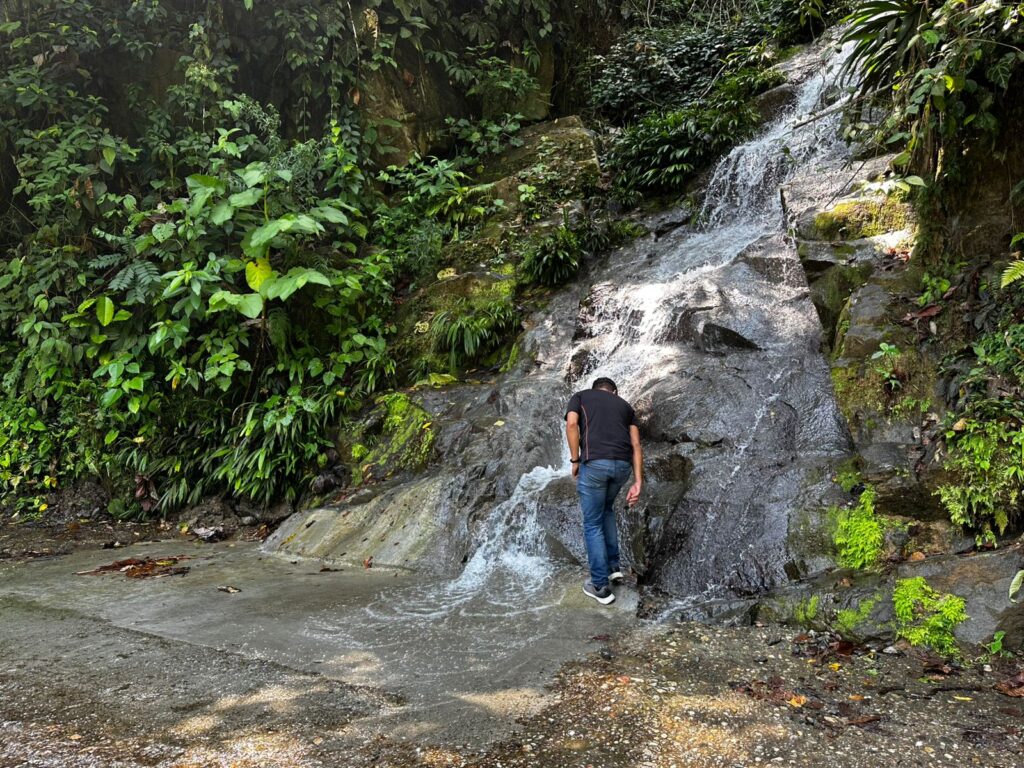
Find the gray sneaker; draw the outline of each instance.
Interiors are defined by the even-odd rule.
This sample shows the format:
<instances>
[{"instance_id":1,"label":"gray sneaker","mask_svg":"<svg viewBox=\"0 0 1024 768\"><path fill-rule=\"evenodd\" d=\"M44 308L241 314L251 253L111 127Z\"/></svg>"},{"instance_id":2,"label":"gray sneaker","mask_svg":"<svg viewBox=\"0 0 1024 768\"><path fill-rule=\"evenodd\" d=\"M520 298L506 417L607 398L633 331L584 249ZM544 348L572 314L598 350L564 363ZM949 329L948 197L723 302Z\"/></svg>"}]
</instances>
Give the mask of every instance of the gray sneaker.
<instances>
[{"instance_id":1,"label":"gray sneaker","mask_svg":"<svg viewBox=\"0 0 1024 768\"><path fill-rule=\"evenodd\" d=\"M615 583L623 581L625 577L623 573L619 570L614 570L609 576L609 581Z\"/></svg>"},{"instance_id":2,"label":"gray sneaker","mask_svg":"<svg viewBox=\"0 0 1024 768\"><path fill-rule=\"evenodd\" d=\"M598 590L589 579L584 582L583 589L584 593L603 605L607 605L615 601L615 596L608 585Z\"/></svg>"}]
</instances>

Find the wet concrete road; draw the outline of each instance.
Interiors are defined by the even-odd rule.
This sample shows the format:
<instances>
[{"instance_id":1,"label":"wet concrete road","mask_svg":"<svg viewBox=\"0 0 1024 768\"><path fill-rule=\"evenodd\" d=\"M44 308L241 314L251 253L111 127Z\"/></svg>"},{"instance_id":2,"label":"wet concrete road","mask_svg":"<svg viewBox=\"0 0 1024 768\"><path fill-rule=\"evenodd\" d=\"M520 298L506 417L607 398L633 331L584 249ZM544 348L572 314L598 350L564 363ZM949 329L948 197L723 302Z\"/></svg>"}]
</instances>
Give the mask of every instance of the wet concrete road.
<instances>
[{"instance_id":1,"label":"wet concrete road","mask_svg":"<svg viewBox=\"0 0 1024 768\"><path fill-rule=\"evenodd\" d=\"M416 574L374 568L321 572L318 561L286 561L260 552L253 544L198 545L188 542L161 542L111 550L87 550L65 557L0 566L0 765L165 765L222 764L267 765L373 764L373 743L385 739L415 748L444 743L478 747L511 733L517 719L537 712L551 700L546 688L563 663L599 648L594 638L616 633L633 624L635 596L624 589L613 609L600 608L582 595L576 570L562 571L533 593L518 592L511 575L497 573L483 591L461 592L444 583L422 583ZM189 574L133 581L120 574L74 575L118 559L143 556L188 555ZM241 591L229 594L217 588L229 585Z\"/></svg>"}]
</instances>

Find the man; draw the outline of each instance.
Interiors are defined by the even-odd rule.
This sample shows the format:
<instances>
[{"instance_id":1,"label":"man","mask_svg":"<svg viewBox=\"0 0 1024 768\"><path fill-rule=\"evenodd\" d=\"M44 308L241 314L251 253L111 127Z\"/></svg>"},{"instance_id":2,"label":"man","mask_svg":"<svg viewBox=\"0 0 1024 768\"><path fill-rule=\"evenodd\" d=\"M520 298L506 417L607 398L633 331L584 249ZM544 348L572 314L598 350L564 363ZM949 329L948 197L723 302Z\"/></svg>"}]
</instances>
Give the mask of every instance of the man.
<instances>
[{"instance_id":1,"label":"man","mask_svg":"<svg viewBox=\"0 0 1024 768\"><path fill-rule=\"evenodd\" d=\"M600 378L594 381L592 389L579 392L572 396L566 410L566 433L572 465L572 475L576 479L583 515L583 525L590 575L583 588L584 593L605 605L612 603L615 598L609 582L622 580L614 501L632 473L634 481L627 494L627 502L631 507L639 500L642 484L642 451L634 408L617 395L617 386L609 378Z\"/></svg>"}]
</instances>

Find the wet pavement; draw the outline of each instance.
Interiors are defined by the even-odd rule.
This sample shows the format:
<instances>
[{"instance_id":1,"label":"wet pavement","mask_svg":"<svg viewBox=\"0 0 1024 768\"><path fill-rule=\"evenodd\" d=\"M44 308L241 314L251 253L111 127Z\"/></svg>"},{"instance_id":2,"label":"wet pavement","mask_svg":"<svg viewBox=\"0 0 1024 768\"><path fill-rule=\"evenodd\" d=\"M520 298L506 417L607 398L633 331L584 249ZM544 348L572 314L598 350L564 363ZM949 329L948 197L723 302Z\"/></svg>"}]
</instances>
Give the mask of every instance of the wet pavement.
<instances>
[{"instance_id":1,"label":"wet pavement","mask_svg":"<svg viewBox=\"0 0 1024 768\"><path fill-rule=\"evenodd\" d=\"M67 557L0 563L0 714L5 742L0 765L72 765L67 755L39 756L39 740L52 729L97 747L141 735L140 743L118 749L154 765L213 742L221 752L236 739L299 732L320 742L313 751L328 754L379 738L419 745L446 743L473 749L509 735L518 720L552 702L548 687L561 665L600 647L600 638L634 623L636 596L624 588L615 607L604 609L583 596L577 569L560 571L529 593L517 591L510 575L498 572L486 590L458 591L458 582L423 582L421 576L398 570L354 567L326 570L315 560L287 560L263 553L252 544L201 545L169 540L112 550L83 550ZM75 575L117 559L185 555L188 574L130 580L121 574ZM287 765L312 759L291 745Z\"/></svg>"}]
</instances>

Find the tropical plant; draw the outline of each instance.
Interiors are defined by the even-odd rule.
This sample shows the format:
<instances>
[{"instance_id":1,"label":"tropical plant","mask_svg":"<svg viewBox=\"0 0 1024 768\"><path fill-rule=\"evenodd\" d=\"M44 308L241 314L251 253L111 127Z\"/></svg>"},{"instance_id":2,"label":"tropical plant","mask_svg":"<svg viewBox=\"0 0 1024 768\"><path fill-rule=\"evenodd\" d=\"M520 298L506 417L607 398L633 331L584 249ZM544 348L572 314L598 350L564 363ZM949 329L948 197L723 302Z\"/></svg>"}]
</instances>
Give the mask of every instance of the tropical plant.
<instances>
[{"instance_id":1,"label":"tropical plant","mask_svg":"<svg viewBox=\"0 0 1024 768\"><path fill-rule=\"evenodd\" d=\"M868 486L861 494L855 507L839 511L834 539L840 565L850 568L862 569L874 565L881 554L884 537L884 529L875 512L876 491Z\"/></svg>"},{"instance_id":2,"label":"tropical plant","mask_svg":"<svg viewBox=\"0 0 1024 768\"><path fill-rule=\"evenodd\" d=\"M1006 267L1001 277L1001 287L1004 289L1024 279L1024 259L1017 258ZM1024 240L1024 233L1018 233L1012 238L1011 247L1012 248Z\"/></svg>"},{"instance_id":3,"label":"tropical plant","mask_svg":"<svg viewBox=\"0 0 1024 768\"><path fill-rule=\"evenodd\" d=\"M893 603L898 637L905 639L912 645L924 645L945 656L957 656L959 651L954 633L957 626L968 619L965 601L956 595L940 593L933 589L922 576L898 580L893 595Z\"/></svg>"},{"instance_id":4,"label":"tropical plant","mask_svg":"<svg viewBox=\"0 0 1024 768\"><path fill-rule=\"evenodd\" d=\"M615 143L608 161L617 172L616 185L621 191L640 190L646 192L681 192L686 182L729 147L748 136L759 121L758 113L748 100L730 96L717 99L706 105L685 108L661 114L652 113L627 128Z\"/></svg>"},{"instance_id":5,"label":"tropical plant","mask_svg":"<svg viewBox=\"0 0 1024 768\"><path fill-rule=\"evenodd\" d=\"M1017 4L974 0L947 2L907 0L862 0L850 15L845 41L854 44L844 72L855 85L862 111L883 95L892 101L894 108L883 129L887 144L905 149L892 163L898 167L910 165L940 181L948 177L943 166L957 162L966 153L955 150L983 137L994 138L1000 127L1000 117L1013 99L1009 89L1024 62L1022 18Z\"/></svg>"},{"instance_id":6,"label":"tropical plant","mask_svg":"<svg viewBox=\"0 0 1024 768\"><path fill-rule=\"evenodd\" d=\"M452 373L467 365L481 360L490 352L495 350L519 324L520 314L509 300L490 302L482 307L473 308L464 301L447 310L438 313L432 324L435 349L448 355L450 369Z\"/></svg>"},{"instance_id":7,"label":"tropical plant","mask_svg":"<svg viewBox=\"0 0 1024 768\"><path fill-rule=\"evenodd\" d=\"M566 221L551 234L529 249L521 265L522 272L529 281L549 286L557 286L573 278L579 269L582 250L578 237Z\"/></svg>"}]
</instances>

